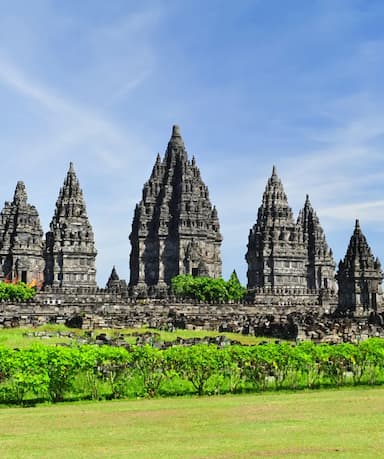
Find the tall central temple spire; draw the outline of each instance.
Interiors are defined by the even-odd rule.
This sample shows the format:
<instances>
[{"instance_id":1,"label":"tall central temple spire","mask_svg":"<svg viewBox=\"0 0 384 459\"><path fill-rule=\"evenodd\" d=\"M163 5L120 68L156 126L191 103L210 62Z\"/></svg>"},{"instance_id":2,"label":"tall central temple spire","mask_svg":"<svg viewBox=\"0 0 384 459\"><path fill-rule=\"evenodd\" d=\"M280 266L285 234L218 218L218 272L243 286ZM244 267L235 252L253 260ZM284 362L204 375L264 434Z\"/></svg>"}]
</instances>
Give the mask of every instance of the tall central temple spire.
<instances>
[{"instance_id":1,"label":"tall central temple spire","mask_svg":"<svg viewBox=\"0 0 384 459\"><path fill-rule=\"evenodd\" d=\"M202 180L194 159L189 161L179 127L174 125L163 161L158 154L149 180L144 184L141 202L136 206L130 238L132 248L130 258L130 287L137 290L158 289L167 288L172 278L179 274L205 275L218 278L221 274L221 259L220 255L221 237L217 212L210 202L208 189Z\"/></svg>"}]
</instances>

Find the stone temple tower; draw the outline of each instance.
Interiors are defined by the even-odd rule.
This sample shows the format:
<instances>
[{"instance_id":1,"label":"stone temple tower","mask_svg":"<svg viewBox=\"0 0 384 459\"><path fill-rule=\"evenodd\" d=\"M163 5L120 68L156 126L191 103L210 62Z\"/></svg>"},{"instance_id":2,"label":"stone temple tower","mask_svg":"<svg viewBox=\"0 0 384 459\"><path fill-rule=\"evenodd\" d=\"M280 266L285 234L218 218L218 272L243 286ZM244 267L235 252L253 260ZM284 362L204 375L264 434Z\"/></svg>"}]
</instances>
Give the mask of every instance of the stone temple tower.
<instances>
[{"instance_id":1,"label":"stone temple tower","mask_svg":"<svg viewBox=\"0 0 384 459\"><path fill-rule=\"evenodd\" d=\"M306 272L306 262L307 252L303 237L303 231L301 225L294 222L292 211L288 204L281 180L277 175L275 167L273 167L272 174L267 183L259 209L256 223L250 231L246 258L248 265L248 289L268 288L307 289Z\"/></svg>"},{"instance_id":2,"label":"stone temple tower","mask_svg":"<svg viewBox=\"0 0 384 459\"><path fill-rule=\"evenodd\" d=\"M339 263L337 278L339 286L339 310L353 312L355 316L364 315L373 311L381 311L383 307L382 288L383 273L379 259L374 257L365 237L360 228L359 220L356 220L355 228L348 247L344 260Z\"/></svg>"},{"instance_id":3,"label":"stone temple tower","mask_svg":"<svg viewBox=\"0 0 384 459\"><path fill-rule=\"evenodd\" d=\"M194 158L189 160L178 126L173 126L172 134L163 161L158 154L150 179L144 185L141 202L136 206L130 237L131 244L130 267L130 286L132 291L145 293L149 290L154 292L165 291L170 284L171 279L178 274L191 274L195 276L204 276L217 277L221 276L221 265L220 248L222 239L216 208L211 205L207 186L203 182Z\"/></svg>"},{"instance_id":4,"label":"stone temple tower","mask_svg":"<svg viewBox=\"0 0 384 459\"><path fill-rule=\"evenodd\" d=\"M327 244L324 232L322 228L318 217L310 202L308 194L303 209L300 211L297 223L302 227L303 234L307 252L307 287L311 290L327 290L336 292L335 267L332 251Z\"/></svg>"},{"instance_id":5,"label":"stone temple tower","mask_svg":"<svg viewBox=\"0 0 384 459\"><path fill-rule=\"evenodd\" d=\"M93 231L86 212L86 207L81 188L72 163L70 163L70 167L58 197L54 214L50 226L50 230L46 235L46 259L45 284L66 287L96 287L96 278L95 260L97 252L95 248Z\"/></svg>"},{"instance_id":6,"label":"stone temple tower","mask_svg":"<svg viewBox=\"0 0 384 459\"><path fill-rule=\"evenodd\" d=\"M38 214L36 208L27 202L27 193L23 181L18 181L12 202L6 202L0 216L0 264L1 266L0 279L11 280L19 280L29 283L33 283L38 286L42 285L44 268L43 247L43 235Z\"/></svg>"}]
</instances>

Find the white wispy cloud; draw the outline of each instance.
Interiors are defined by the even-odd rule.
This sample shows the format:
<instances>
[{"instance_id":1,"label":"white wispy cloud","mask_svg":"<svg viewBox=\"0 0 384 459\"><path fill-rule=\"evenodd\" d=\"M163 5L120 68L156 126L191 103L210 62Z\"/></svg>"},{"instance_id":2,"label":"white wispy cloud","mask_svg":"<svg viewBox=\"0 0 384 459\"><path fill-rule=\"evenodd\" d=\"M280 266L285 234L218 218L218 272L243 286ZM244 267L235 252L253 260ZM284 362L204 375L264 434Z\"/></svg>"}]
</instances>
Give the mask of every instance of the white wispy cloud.
<instances>
[{"instance_id":1,"label":"white wispy cloud","mask_svg":"<svg viewBox=\"0 0 384 459\"><path fill-rule=\"evenodd\" d=\"M89 215L96 237L96 243L100 243L97 262L99 283L104 284L114 258L118 266L125 258L125 269L121 269L126 278L128 269L129 251L128 237L133 210L132 197L139 195L143 180L142 171L149 150L145 138L141 138L126 125L122 127L102 99L100 104L98 85L110 84L109 104L126 97L137 89L151 74L154 65L149 41L145 37L146 31L155 24L158 16L148 13L130 15L124 19L119 18L119 24L95 30L88 38L91 47L105 50L90 66L97 77L90 80L95 97L86 104L74 99L73 88L62 86L57 90L58 82L40 78L37 73L28 71L10 47L0 47L0 85L19 100L24 100L45 126L44 130L39 129L27 138L18 138L11 149L15 163L33 165L32 175L20 176L20 171L10 178L11 182L21 179L26 181L33 204L37 206L45 230L47 230L59 188L64 177L69 160L74 160L87 202ZM129 61L117 51L118 41L128 40L130 46ZM1 188L3 196L10 198L13 190L3 184ZM112 60L108 59L108 49L115 47L115 53ZM144 41L133 38L140 30ZM117 72L120 77L116 80L107 78ZM127 176L131 185L127 187ZM120 211L116 212L117 202Z\"/></svg>"}]
</instances>

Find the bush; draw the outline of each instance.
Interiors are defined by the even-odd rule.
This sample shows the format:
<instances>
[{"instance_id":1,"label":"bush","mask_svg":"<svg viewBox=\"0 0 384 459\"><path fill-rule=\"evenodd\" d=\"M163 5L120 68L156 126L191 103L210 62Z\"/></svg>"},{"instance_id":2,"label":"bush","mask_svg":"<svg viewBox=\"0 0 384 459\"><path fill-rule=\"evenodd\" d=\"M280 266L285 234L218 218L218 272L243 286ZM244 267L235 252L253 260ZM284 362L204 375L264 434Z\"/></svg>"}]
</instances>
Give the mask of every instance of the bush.
<instances>
[{"instance_id":1,"label":"bush","mask_svg":"<svg viewBox=\"0 0 384 459\"><path fill-rule=\"evenodd\" d=\"M0 301L16 300L17 301L27 301L31 299L35 296L36 292L35 288L29 286L21 281L14 284L12 283L0 282Z\"/></svg>"},{"instance_id":2,"label":"bush","mask_svg":"<svg viewBox=\"0 0 384 459\"><path fill-rule=\"evenodd\" d=\"M246 290L240 283L235 270L227 282L221 278L197 277L190 275L179 275L174 277L171 281L173 291L175 295L184 298L189 298L205 302L218 302L239 301L244 297Z\"/></svg>"},{"instance_id":3,"label":"bush","mask_svg":"<svg viewBox=\"0 0 384 459\"><path fill-rule=\"evenodd\" d=\"M384 383L384 339L369 339L357 345L349 344L330 345L326 344L317 345L307 342L297 345L271 343L255 346L227 346L223 348L201 344L189 347L175 346L162 351L150 346L133 346L128 349L105 346L85 345L66 348L40 345L25 349L13 350L0 346L0 400L4 403L15 403L22 405L39 400L58 402L75 396L79 399L98 399L142 396L151 397L164 394L183 395L194 393L199 395L246 391L256 391L324 387L337 387L348 384L375 384Z\"/></svg>"}]
</instances>

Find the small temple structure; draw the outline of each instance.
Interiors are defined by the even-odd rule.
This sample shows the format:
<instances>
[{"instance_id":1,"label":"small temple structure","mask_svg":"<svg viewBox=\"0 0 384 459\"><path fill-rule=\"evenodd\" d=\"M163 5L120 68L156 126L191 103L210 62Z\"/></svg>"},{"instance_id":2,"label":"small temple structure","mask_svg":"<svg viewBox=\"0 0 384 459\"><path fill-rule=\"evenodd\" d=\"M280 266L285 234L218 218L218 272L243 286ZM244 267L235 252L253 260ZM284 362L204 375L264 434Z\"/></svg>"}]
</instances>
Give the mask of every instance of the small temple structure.
<instances>
[{"instance_id":1,"label":"small temple structure","mask_svg":"<svg viewBox=\"0 0 384 459\"><path fill-rule=\"evenodd\" d=\"M356 219L355 228L350 240L345 257L339 263L337 275L336 275L339 287L338 295L339 297L339 311L352 313L356 316L365 315L370 312L379 310L383 308L382 286L383 274L379 259L374 257L360 226L359 220Z\"/></svg>"}]
</instances>

